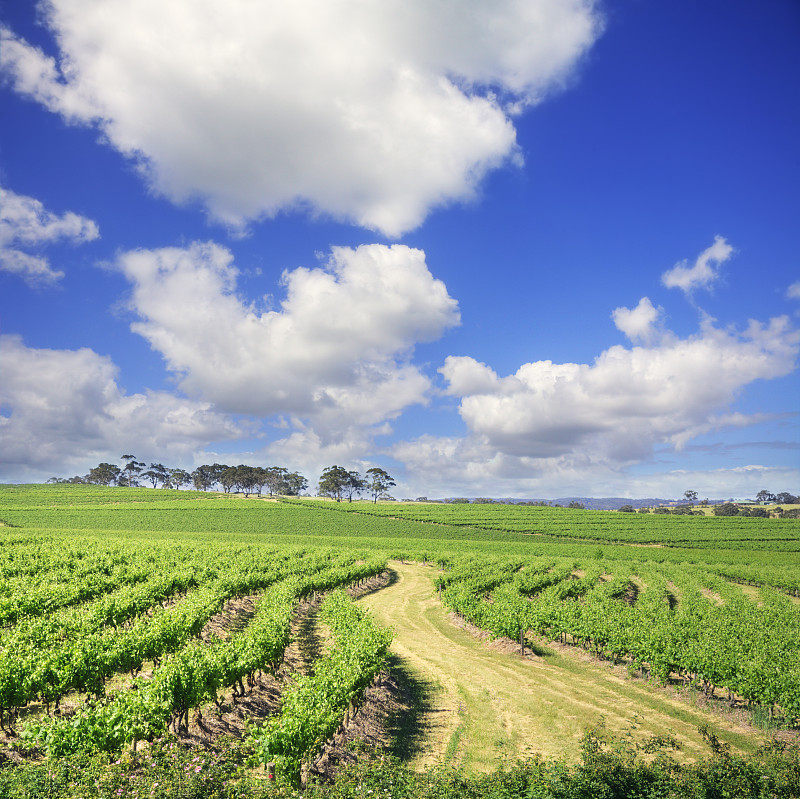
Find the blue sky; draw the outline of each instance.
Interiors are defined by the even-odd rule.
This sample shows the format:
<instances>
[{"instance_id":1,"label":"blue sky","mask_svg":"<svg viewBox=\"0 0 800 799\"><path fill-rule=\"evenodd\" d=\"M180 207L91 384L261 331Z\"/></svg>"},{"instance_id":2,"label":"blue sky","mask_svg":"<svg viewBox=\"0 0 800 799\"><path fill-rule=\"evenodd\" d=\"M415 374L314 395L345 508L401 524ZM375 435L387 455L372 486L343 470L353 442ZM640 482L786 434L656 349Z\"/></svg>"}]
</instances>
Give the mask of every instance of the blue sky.
<instances>
[{"instance_id":1,"label":"blue sky","mask_svg":"<svg viewBox=\"0 0 800 799\"><path fill-rule=\"evenodd\" d=\"M0 481L17 482L80 474L124 454L188 469L209 462L284 465L316 482L324 466L383 467L397 479L397 496L680 496L689 488L709 497L752 496L760 490L800 492L798 425L800 322L799 6L792 0L690 2L549 0L461 2L310 0L295 4L162 0L57 0L40 6L0 0Z\"/></svg>"}]
</instances>

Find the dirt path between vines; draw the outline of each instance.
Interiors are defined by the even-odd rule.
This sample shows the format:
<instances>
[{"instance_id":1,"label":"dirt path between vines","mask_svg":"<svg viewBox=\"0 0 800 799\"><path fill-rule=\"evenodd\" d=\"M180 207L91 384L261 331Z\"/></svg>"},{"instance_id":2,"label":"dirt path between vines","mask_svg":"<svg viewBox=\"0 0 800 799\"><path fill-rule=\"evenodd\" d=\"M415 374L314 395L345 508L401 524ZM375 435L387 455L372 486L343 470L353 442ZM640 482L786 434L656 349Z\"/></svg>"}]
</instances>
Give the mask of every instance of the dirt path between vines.
<instances>
[{"instance_id":1,"label":"dirt path between vines","mask_svg":"<svg viewBox=\"0 0 800 799\"><path fill-rule=\"evenodd\" d=\"M481 640L441 606L433 589L434 568L415 564L391 563L395 575L389 586L358 600L370 608L379 622L392 627L395 633L392 649L420 696L414 728L411 764L420 770L442 762L454 763L474 773L493 770L501 758L536 753L575 762L579 755L581 737L586 728L603 720L611 731L627 731L635 721L638 736L671 734L680 741L682 749L676 758L689 761L709 753L696 729L700 723L708 723L720 739L743 751L752 751L758 743L751 731L640 681L626 678L624 671L587 659L579 653L557 653L554 648L540 648L541 656L530 651L521 659L518 643Z\"/></svg>"}]
</instances>

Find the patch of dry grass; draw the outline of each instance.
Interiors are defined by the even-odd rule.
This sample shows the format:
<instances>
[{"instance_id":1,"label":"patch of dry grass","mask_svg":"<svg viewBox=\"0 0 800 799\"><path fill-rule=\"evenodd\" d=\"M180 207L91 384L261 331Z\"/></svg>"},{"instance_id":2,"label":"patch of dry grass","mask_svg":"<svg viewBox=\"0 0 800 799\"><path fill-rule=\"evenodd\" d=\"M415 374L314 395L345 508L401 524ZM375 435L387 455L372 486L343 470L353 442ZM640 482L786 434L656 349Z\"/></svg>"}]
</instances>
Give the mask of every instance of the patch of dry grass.
<instances>
[{"instance_id":1,"label":"patch of dry grass","mask_svg":"<svg viewBox=\"0 0 800 799\"><path fill-rule=\"evenodd\" d=\"M759 742L758 736L731 720L711 713L668 690L660 690L643 681L630 679L622 667L613 668L571 648L546 645L520 658L518 642L494 640L465 624L455 624L437 600L432 587L433 569L413 564L392 564L398 578L388 587L361 600L370 607L380 623L392 626L396 636L391 650L418 678L431 686L426 705L418 714L425 745L412 763L419 770L448 760L473 773L491 771L502 757L535 753L577 762L581 737L585 728L603 720L610 731L626 732L636 718L639 736L673 734L682 744L681 758L688 762L708 753L696 728L706 722L721 739L740 751L752 751Z\"/></svg>"}]
</instances>

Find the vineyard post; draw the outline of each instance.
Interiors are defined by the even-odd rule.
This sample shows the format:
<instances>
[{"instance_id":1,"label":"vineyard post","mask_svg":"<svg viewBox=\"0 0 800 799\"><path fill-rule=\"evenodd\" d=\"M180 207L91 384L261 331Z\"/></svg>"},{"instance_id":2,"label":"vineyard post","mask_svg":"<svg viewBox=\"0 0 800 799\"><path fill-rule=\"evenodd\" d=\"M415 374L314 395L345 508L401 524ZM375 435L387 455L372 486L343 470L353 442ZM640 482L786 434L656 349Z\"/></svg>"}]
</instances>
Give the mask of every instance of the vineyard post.
<instances>
[{"instance_id":1,"label":"vineyard post","mask_svg":"<svg viewBox=\"0 0 800 799\"><path fill-rule=\"evenodd\" d=\"M524 657L524 628L520 627L520 634L519 638L520 642L520 651L521 657Z\"/></svg>"},{"instance_id":2,"label":"vineyard post","mask_svg":"<svg viewBox=\"0 0 800 799\"><path fill-rule=\"evenodd\" d=\"M275 766L274 762L269 762L266 764L267 778L270 780L275 780Z\"/></svg>"}]
</instances>

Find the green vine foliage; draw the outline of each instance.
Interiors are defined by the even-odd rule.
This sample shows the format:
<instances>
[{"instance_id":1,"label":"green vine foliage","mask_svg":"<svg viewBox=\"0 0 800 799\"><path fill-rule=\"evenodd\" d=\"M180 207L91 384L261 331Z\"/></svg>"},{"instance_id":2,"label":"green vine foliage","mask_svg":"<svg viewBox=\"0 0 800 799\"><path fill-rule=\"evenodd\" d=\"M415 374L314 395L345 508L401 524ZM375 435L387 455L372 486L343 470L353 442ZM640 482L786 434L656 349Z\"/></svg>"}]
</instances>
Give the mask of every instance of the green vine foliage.
<instances>
[{"instance_id":1,"label":"green vine foliage","mask_svg":"<svg viewBox=\"0 0 800 799\"><path fill-rule=\"evenodd\" d=\"M353 603L343 591L336 591L326 598L320 613L332 631L335 644L329 653L316 661L313 675L297 676L294 686L284 693L281 713L268 721L254 736L258 758L262 764L274 763L277 773L291 782L298 781L301 766L339 726L349 706L358 698L384 665L387 651L391 641L391 632L375 624L371 617Z\"/></svg>"}]
</instances>

